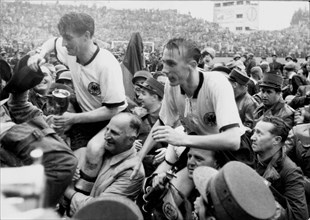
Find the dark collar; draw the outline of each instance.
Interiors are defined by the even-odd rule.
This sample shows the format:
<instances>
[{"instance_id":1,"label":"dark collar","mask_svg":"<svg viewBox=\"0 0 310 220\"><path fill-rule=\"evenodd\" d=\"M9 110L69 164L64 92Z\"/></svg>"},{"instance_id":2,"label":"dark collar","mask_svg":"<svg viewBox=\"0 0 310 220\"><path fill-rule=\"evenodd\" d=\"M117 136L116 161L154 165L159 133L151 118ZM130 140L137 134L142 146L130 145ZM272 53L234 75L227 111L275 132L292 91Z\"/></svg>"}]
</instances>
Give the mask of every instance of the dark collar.
<instances>
[{"instance_id":1,"label":"dark collar","mask_svg":"<svg viewBox=\"0 0 310 220\"><path fill-rule=\"evenodd\" d=\"M199 72L199 82L198 86L195 91L193 95L193 98L196 99L197 99L198 95L199 92L202 86L204 79L203 73L201 72ZM185 91L183 90L181 86L180 85L181 94L184 95L185 95Z\"/></svg>"},{"instance_id":2,"label":"dark collar","mask_svg":"<svg viewBox=\"0 0 310 220\"><path fill-rule=\"evenodd\" d=\"M78 58L77 56L77 63L78 63L84 66L86 66L92 62L95 58L97 54L98 54L100 50L99 46L95 43L95 44L97 47L97 48L95 52L89 61L84 64L82 64L80 62Z\"/></svg>"}]
</instances>

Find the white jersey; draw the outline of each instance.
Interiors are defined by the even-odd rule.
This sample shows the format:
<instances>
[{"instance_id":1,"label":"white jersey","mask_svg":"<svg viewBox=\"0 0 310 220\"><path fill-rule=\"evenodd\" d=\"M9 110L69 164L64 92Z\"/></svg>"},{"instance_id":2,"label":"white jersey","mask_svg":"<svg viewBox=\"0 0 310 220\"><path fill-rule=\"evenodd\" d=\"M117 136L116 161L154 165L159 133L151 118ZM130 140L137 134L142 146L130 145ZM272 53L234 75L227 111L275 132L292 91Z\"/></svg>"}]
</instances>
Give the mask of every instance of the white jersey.
<instances>
[{"instance_id":1,"label":"white jersey","mask_svg":"<svg viewBox=\"0 0 310 220\"><path fill-rule=\"evenodd\" d=\"M89 62L83 65L78 62L77 57L68 55L66 48L62 46L62 38L58 38L56 41L56 46L57 58L62 62L69 67L77 99L78 102L83 112L86 112L94 110L103 106L107 106L108 108L115 107L121 107L125 109L127 105L123 80L122 71L118 61L110 52L97 46L97 50Z\"/></svg>"},{"instance_id":2,"label":"white jersey","mask_svg":"<svg viewBox=\"0 0 310 220\"><path fill-rule=\"evenodd\" d=\"M187 133L193 133L200 135L216 134L230 127L241 127L240 132L240 137L245 131L240 119L234 96L233 90L231 85L225 76L221 73L216 71L211 72L199 72L199 84L193 96L194 97L187 97L185 93L180 86L171 87L169 83L165 83L165 91L161 110L159 115L164 124L175 127L178 123L180 121Z\"/></svg>"}]
</instances>

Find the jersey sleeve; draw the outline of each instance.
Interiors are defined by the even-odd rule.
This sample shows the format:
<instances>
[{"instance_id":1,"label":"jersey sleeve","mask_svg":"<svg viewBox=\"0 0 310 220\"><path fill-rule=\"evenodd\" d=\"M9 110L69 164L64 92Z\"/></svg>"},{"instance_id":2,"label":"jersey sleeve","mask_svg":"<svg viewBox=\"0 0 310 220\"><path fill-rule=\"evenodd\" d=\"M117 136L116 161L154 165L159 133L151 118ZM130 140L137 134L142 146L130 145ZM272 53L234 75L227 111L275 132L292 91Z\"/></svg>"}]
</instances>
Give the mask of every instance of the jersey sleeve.
<instances>
[{"instance_id":1,"label":"jersey sleeve","mask_svg":"<svg viewBox=\"0 0 310 220\"><path fill-rule=\"evenodd\" d=\"M106 56L107 60L103 61L107 63L103 69L103 73L101 74L100 81L101 97L102 106L113 107L117 107L123 105L125 105L126 101L125 91L123 82L123 78L122 71L120 65L117 60L116 60L112 54L109 54Z\"/></svg>"},{"instance_id":2,"label":"jersey sleeve","mask_svg":"<svg viewBox=\"0 0 310 220\"><path fill-rule=\"evenodd\" d=\"M60 37L55 39L55 50L54 48L55 54L56 56L59 61L65 65L68 66L68 56L69 56L66 48L62 46L62 39L63 41L62 37Z\"/></svg>"},{"instance_id":3,"label":"jersey sleeve","mask_svg":"<svg viewBox=\"0 0 310 220\"><path fill-rule=\"evenodd\" d=\"M217 120L217 124L220 132L232 127L240 127L242 123L240 118L235 100L234 93L232 87L227 78L220 73L215 72L212 77L206 79L211 81L208 84L212 101L214 108Z\"/></svg>"}]
</instances>

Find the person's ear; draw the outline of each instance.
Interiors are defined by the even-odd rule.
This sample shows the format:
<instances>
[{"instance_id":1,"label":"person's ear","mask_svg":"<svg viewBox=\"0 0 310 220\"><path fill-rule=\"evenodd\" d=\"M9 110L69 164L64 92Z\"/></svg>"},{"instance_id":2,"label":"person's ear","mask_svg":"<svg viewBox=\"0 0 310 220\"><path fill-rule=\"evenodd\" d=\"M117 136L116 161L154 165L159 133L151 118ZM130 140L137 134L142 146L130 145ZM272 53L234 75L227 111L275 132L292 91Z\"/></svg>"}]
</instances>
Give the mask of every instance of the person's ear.
<instances>
[{"instance_id":1,"label":"person's ear","mask_svg":"<svg viewBox=\"0 0 310 220\"><path fill-rule=\"evenodd\" d=\"M275 140L277 144L281 143L282 139L282 137L281 136L277 136L276 135Z\"/></svg>"},{"instance_id":2,"label":"person's ear","mask_svg":"<svg viewBox=\"0 0 310 220\"><path fill-rule=\"evenodd\" d=\"M86 31L84 34L84 36L87 38L85 39L90 39L91 37L91 35L89 31Z\"/></svg>"},{"instance_id":3,"label":"person's ear","mask_svg":"<svg viewBox=\"0 0 310 220\"><path fill-rule=\"evenodd\" d=\"M199 65L198 64L195 60L191 60L188 64L189 65L191 69L197 69L195 68Z\"/></svg>"}]
</instances>

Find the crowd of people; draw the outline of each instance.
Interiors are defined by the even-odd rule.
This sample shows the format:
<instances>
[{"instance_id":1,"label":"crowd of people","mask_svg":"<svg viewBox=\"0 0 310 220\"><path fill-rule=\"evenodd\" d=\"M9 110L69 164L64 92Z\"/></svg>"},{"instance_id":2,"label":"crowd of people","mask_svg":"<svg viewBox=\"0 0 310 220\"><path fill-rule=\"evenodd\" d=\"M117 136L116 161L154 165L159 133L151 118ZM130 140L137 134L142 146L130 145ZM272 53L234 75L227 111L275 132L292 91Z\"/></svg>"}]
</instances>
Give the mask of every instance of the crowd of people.
<instances>
[{"instance_id":1,"label":"crowd of people","mask_svg":"<svg viewBox=\"0 0 310 220\"><path fill-rule=\"evenodd\" d=\"M133 30L140 33L145 41L154 42L156 50L161 50L166 40L174 36L181 36L195 40L202 47L209 46L215 48L218 56L223 57L230 56L238 51L250 51L257 56L267 55L276 52L279 57L284 57L289 53L293 54L297 57L304 57L309 51L309 41L308 37L307 24L303 23L278 31L256 31L249 34L236 34L226 29L222 28L216 23L208 22L202 19L193 18L190 14L182 14L175 10L140 9L134 10L125 9L121 10L117 10L103 6L91 6L81 5L77 6L52 3L48 4L32 4L28 2L14 2L3 2L1 6L1 12L3 16L0 29L2 38L0 44L12 58L18 51L27 52L41 44L46 38L58 35L57 29L55 23L63 14L69 11L76 11L90 13L92 14L97 24L95 37L111 46L112 41L128 41ZM127 47L121 46L113 48L113 52L124 52Z\"/></svg>"},{"instance_id":2,"label":"crowd of people","mask_svg":"<svg viewBox=\"0 0 310 220\"><path fill-rule=\"evenodd\" d=\"M289 29L278 33L279 39L267 45L263 42L271 39L270 33L252 34L250 39L239 36L240 41L234 40L237 49L227 51L234 52L232 60L226 63L216 63L215 58L223 51L215 45L223 45L218 36L226 43L236 36L226 30L218 29L216 25L194 19L189 15L180 15L175 11L141 10L137 13L129 10L122 11L83 6L77 6L72 12L72 7L56 5L34 5L14 2L5 4L6 22L3 31L7 28L14 38L23 33L23 46L35 39L42 39L22 53L11 64L3 52L0 60L1 86L1 104L0 157L1 167L22 167L39 163L44 167L46 181L43 188L42 203L25 207L49 209L54 219L96 219L99 214L107 219L116 219L124 215L131 219L168 220L172 219L205 220L274 219L305 220L309 218L310 199L310 54L305 55L305 62L299 63L291 48L306 50L303 44L294 44L294 32L288 37L282 37ZM114 38L108 28L117 29L121 26L118 37L130 39L120 59L98 42L98 38L105 41ZM148 33L154 35L155 21L163 18L167 19L160 25L164 33L157 39L162 48L159 60L154 52L145 60L143 40L155 40L156 36L148 37ZM12 24L16 22L15 13L19 13L31 20L39 16L46 18L47 22L36 22L32 30L41 36L30 35L21 31L21 27L27 28L27 19L22 21L16 30ZM254 56L261 53L260 47L266 49L272 61L257 61ZM6 198L17 194L11 189L1 191L1 200L8 206ZM207 26L208 41L188 34L198 33ZM14 208L14 216L29 216L27 212ZM34 150L42 150L41 160L35 160ZM18 195L27 199L31 192L25 191ZM140 26L142 35L138 32L128 35L135 28ZM2 218L13 218L12 213L4 212ZM113 14L113 25L104 17ZM176 26L170 27L169 19L174 20L176 16ZM278 62L278 56L285 56L285 63ZM38 219L46 217L43 211L40 216L32 217ZM39 13L28 16L33 8ZM5 40L8 46L12 37L8 36ZM125 14L128 20L119 22ZM129 21L136 18L142 23Z\"/></svg>"}]
</instances>

